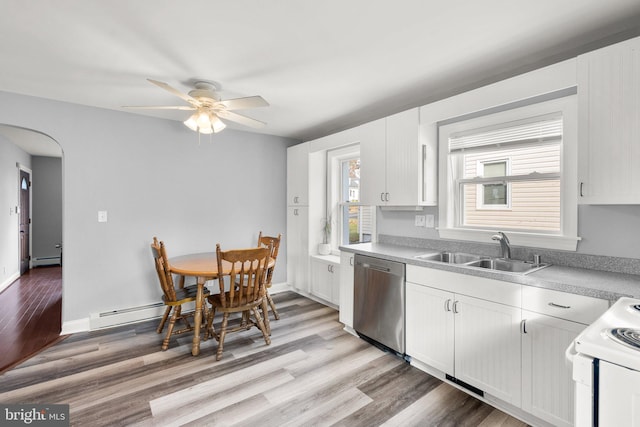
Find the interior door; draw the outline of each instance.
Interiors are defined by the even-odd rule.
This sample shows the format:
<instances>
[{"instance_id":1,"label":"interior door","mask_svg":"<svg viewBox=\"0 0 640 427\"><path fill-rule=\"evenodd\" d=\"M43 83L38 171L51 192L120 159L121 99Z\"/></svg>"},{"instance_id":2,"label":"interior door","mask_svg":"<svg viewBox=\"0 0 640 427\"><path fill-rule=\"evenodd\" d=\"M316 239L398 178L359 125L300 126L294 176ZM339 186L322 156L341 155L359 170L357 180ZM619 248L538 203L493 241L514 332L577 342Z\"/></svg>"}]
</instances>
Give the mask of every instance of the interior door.
<instances>
[{"instance_id":1,"label":"interior door","mask_svg":"<svg viewBox=\"0 0 640 427\"><path fill-rule=\"evenodd\" d=\"M30 187L31 189L30 173L24 170L20 170L20 187L19 192L20 196L19 217L19 231L20 235L19 239L20 267L20 273L21 275L25 273L29 270L30 252Z\"/></svg>"}]
</instances>

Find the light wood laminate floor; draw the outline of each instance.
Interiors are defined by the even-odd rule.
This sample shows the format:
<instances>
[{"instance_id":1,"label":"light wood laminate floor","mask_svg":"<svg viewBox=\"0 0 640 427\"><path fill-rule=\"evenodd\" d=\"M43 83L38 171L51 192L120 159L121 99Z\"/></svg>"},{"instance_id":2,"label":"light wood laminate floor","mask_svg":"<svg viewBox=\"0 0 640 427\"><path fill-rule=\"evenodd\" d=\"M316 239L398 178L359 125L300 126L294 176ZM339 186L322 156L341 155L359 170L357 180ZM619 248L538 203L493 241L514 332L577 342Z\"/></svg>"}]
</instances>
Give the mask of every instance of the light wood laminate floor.
<instances>
[{"instance_id":1,"label":"light wood laminate floor","mask_svg":"<svg viewBox=\"0 0 640 427\"><path fill-rule=\"evenodd\" d=\"M94 332L74 334L0 376L0 403L70 403L71 424L81 426L205 426L309 426L313 425L362 426L521 426L525 424L411 366L401 359L382 351L343 331L336 311L291 292L273 295L281 315L280 321L272 321L272 345L266 346L258 329L227 335L223 360L215 362L216 340L203 341L200 357L193 357L190 352L191 334L173 337L169 350L160 351L162 336L155 333L157 320Z\"/></svg>"}]
</instances>

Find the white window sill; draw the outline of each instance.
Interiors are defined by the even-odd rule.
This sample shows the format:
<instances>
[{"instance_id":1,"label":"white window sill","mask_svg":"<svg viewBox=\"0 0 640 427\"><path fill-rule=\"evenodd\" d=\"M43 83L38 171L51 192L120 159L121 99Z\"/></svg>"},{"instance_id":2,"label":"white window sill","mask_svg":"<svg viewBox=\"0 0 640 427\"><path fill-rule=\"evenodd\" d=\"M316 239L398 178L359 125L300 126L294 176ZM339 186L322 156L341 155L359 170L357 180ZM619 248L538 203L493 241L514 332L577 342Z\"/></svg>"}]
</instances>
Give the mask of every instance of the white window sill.
<instances>
[{"instance_id":1,"label":"white window sill","mask_svg":"<svg viewBox=\"0 0 640 427\"><path fill-rule=\"evenodd\" d=\"M576 251L579 237L575 237L529 233L510 231L505 232L512 245L518 246L542 248L558 250ZM468 241L483 243L488 243L492 242L491 237L501 230L477 230L453 228L438 228L440 238L446 239Z\"/></svg>"}]
</instances>

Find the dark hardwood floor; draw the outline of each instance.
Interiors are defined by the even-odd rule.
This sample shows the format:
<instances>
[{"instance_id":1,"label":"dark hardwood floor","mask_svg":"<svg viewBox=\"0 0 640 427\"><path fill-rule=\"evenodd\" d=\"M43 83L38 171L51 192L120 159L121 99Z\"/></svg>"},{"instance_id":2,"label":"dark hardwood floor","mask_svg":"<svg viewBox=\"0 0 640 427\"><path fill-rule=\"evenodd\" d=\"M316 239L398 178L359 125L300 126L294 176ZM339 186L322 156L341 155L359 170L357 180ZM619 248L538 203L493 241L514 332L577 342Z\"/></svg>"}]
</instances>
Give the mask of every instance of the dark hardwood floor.
<instances>
[{"instance_id":1,"label":"dark hardwood floor","mask_svg":"<svg viewBox=\"0 0 640 427\"><path fill-rule=\"evenodd\" d=\"M445 383L343 331L336 311L291 292L273 295L282 319L272 322L272 343L267 347L258 329L228 335L222 360L215 362L216 340L203 341L200 356L194 357L190 355L191 336L187 334L172 338L169 350L160 351L162 336L155 333L157 320L92 332L74 334L0 375L0 403L61 403L70 405L71 425L86 426L155 426L159 425L222 426L305 426L318 425L355 426L524 426L521 422Z\"/></svg>"},{"instance_id":2,"label":"dark hardwood floor","mask_svg":"<svg viewBox=\"0 0 640 427\"><path fill-rule=\"evenodd\" d=\"M0 359L0 373L12 367L52 344L60 340L61 318L62 274L60 266L33 268L0 293Z\"/></svg>"}]
</instances>

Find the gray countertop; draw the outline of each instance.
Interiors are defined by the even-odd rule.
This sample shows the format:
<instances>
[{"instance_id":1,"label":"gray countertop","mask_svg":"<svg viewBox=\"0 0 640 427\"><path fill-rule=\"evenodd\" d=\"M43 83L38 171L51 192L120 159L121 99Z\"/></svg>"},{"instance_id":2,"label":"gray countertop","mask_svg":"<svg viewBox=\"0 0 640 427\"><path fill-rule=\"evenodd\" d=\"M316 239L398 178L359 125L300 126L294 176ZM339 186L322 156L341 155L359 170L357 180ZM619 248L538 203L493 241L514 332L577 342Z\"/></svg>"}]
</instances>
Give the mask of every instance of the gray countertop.
<instances>
[{"instance_id":1,"label":"gray countertop","mask_svg":"<svg viewBox=\"0 0 640 427\"><path fill-rule=\"evenodd\" d=\"M556 265L551 265L545 268L526 274L511 273L453 264L416 259L416 255L437 252L431 249L401 246L382 243L365 243L339 247L341 251L371 256L404 263L478 276L520 284L582 295L615 301L621 297L627 297L640 298L640 275L625 274Z\"/></svg>"}]
</instances>

